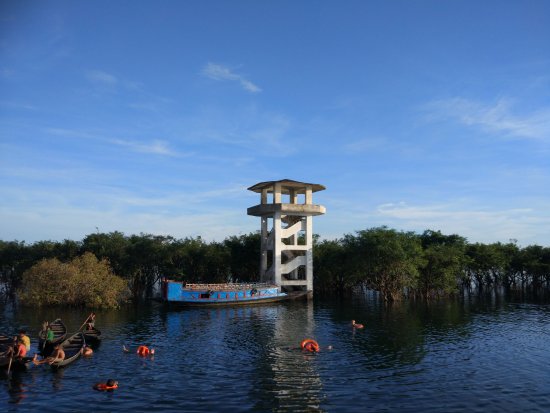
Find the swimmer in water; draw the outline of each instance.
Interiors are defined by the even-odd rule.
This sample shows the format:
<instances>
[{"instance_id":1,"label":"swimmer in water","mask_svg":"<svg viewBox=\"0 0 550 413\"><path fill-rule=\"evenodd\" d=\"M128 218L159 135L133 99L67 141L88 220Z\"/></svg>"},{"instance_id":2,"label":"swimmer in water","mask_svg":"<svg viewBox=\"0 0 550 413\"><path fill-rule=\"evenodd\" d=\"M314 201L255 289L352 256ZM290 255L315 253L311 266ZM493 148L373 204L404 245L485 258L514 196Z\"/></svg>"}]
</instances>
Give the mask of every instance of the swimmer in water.
<instances>
[{"instance_id":1,"label":"swimmer in water","mask_svg":"<svg viewBox=\"0 0 550 413\"><path fill-rule=\"evenodd\" d=\"M365 327L361 324L355 322L355 320L352 320L352 327L354 328L361 329Z\"/></svg>"}]
</instances>

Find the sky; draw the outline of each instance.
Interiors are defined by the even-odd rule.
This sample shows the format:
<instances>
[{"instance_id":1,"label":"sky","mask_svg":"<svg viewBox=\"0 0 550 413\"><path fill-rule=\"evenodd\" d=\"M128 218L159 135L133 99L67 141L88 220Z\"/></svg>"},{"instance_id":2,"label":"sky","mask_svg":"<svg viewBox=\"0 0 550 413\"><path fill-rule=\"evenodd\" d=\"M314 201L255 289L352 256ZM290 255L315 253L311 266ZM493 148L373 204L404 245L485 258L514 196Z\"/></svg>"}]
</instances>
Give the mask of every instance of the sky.
<instances>
[{"instance_id":1,"label":"sky","mask_svg":"<svg viewBox=\"0 0 550 413\"><path fill-rule=\"evenodd\" d=\"M78 240L94 232L169 235L179 239L199 236L210 242L260 230L260 218L247 216L246 209L260 202L259 195L246 189L259 182L287 179L324 185L326 190L314 193L314 203L326 206L326 215L314 217L314 232L324 239L337 239L360 230L381 226L421 233L427 229L465 236L470 243L514 242L550 246L550 2L543 0L441 0L197 1L56 1L0 0L0 240L24 242Z\"/></svg>"}]
</instances>

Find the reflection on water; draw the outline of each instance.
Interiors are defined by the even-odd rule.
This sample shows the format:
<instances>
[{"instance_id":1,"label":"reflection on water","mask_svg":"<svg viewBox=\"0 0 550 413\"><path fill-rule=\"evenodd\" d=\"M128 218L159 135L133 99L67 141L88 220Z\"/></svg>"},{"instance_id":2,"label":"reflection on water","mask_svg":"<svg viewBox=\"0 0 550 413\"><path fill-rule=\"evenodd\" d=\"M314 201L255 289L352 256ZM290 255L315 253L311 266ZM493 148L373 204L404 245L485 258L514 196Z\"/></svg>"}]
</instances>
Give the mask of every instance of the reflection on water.
<instances>
[{"instance_id":1,"label":"reflection on water","mask_svg":"<svg viewBox=\"0 0 550 413\"><path fill-rule=\"evenodd\" d=\"M296 306L279 306L279 313L270 329L265 331L258 331L258 340L265 341L264 348L269 351L261 353L256 371L258 386L252 390L253 398L258 398L254 408L259 410L288 411L308 410L312 411L320 408L322 395L322 382L316 367L316 360L317 354L305 353L300 348L301 341L305 338L315 338L315 324L313 303L307 303Z\"/></svg>"},{"instance_id":2,"label":"reflection on water","mask_svg":"<svg viewBox=\"0 0 550 413\"><path fill-rule=\"evenodd\" d=\"M12 377L6 377L7 383L7 389L9 397L9 403L13 403L16 404L22 401L26 397L25 391L26 391L24 382L21 377L20 373L16 372L13 372L9 375ZM6 371L6 376L8 376L7 373Z\"/></svg>"},{"instance_id":3,"label":"reflection on water","mask_svg":"<svg viewBox=\"0 0 550 413\"><path fill-rule=\"evenodd\" d=\"M57 370L53 370L51 374L52 378L51 382L52 384L52 389L55 391L59 391L63 389L64 382L63 379L66 370L64 369L55 369ZM45 364L44 368L47 368Z\"/></svg>"},{"instance_id":4,"label":"reflection on water","mask_svg":"<svg viewBox=\"0 0 550 413\"><path fill-rule=\"evenodd\" d=\"M53 371L47 366L32 366L26 371L0 376L0 409L5 411L17 405L17 411L49 411L54 403L57 411L87 411L91 404L96 411L167 411L230 412L339 411L354 412L377 411L431 411L442 412L477 411L550 411L546 368L550 339L550 306L493 301L441 302L429 304L407 303L387 307L366 296L342 301L317 300L309 303L290 303L245 307L169 310L157 305L97 313L97 327L102 330L104 341L91 358L82 358L64 369ZM7 308L0 312L0 331L11 332L25 326L33 340L31 354L36 351L36 337L42 321L62 317L70 330L76 330L88 314L84 311L36 310ZM122 351L123 344L135 349L142 344L156 348L155 358L144 358ZM314 338L323 348L318 354L303 353L298 347L304 338ZM111 378L119 381L119 389L113 392L95 392L91 386ZM364 329L354 330L351 326L352 318L364 324Z\"/></svg>"}]
</instances>

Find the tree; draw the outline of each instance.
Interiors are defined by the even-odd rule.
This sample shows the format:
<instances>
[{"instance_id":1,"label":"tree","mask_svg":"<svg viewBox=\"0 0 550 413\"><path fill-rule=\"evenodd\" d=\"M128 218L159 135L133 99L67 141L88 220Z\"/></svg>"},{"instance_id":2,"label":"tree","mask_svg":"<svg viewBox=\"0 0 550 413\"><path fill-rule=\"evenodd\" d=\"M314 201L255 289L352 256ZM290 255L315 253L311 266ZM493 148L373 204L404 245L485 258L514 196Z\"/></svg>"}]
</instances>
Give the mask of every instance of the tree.
<instances>
[{"instance_id":1,"label":"tree","mask_svg":"<svg viewBox=\"0 0 550 413\"><path fill-rule=\"evenodd\" d=\"M466 271L475 279L478 289L481 290L490 286L498 285L501 278L501 274L505 273L508 266L508 260L501 247L502 244L486 244L476 243L468 245L466 249L467 260Z\"/></svg>"},{"instance_id":2,"label":"tree","mask_svg":"<svg viewBox=\"0 0 550 413\"><path fill-rule=\"evenodd\" d=\"M171 262L169 245L175 240L171 237L167 236L157 236L149 234L132 235L128 240L128 246L125 252L126 261L124 267L124 275L128 278L131 292L134 299L148 298L152 296L154 287L160 279L168 272L171 267Z\"/></svg>"},{"instance_id":3,"label":"tree","mask_svg":"<svg viewBox=\"0 0 550 413\"><path fill-rule=\"evenodd\" d=\"M127 290L126 282L112 273L111 269L107 260L99 260L91 253L86 253L65 264L56 258L43 259L23 273L22 287L17 294L23 304L32 306L51 305L60 305L113 308L118 306L125 298Z\"/></svg>"},{"instance_id":4,"label":"tree","mask_svg":"<svg viewBox=\"0 0 550 413\"><path fill-rule=\"evenodd\" d=\"M127 255L130 244L129 238L124 235L124 233L117 231L109 233L93 233L86 236L82 242L82 251L92 252L98 259L108 258L113 271L120 276L124 276L127 265L128 259Z\"/></svg>"},{"instance_id":5,"label":"tree","mask_svg":"<svg viewBox=\"0 0 550 413\"><path fill-rule=\"evenodd\" d=\"M31 266L33 262L28 255L28 249L24 242L12 241L10 242L0 241L0 285L2 289L2 295L7 298L14 296L15 292L20 285L23 272Z\"/></svg>"},{"instance_id":6,"label":"tree","mask_svg":"<svg viewBox=\"0 0 550 413\"><path fill-rule=\"evenodd\" d=\"M172 263L179 271L179 276L186 282L191 282L196 283L207 282L207 275L205 261L207 254L207 245L200 236L196 238L185 238L184 240L180 240L173 246L172 257Z\"/></svg>"},{"instance_id":7,"label":"tree","mask_svg":"<svg viewBox=\"0 0 550 413\"><path fill-rule=\"evenodd\" d=\"M542 288L544 282L546 282L550 277L550 249L535 245L531 245L524 248L522 251L523 264L525 273L530 275L531 287L534 289Z\"/></svg>"},{"instance_id":8,"label":"tree","mask_svg":"<svg viewBox=\"0 0 550 413\"><path fill-rule=\"evenodd\" d=\"M464 253L466 245L466 239L457 235L444 235L439 231L427 230L419 237L423 248L423 262L419 267L419 274L416 284L415 291L425 298L452 294L457 292L460 280L464 273L465 258Z\"/></svg>"},{"instance_id":9,"label":"tree","mask_svg":"<svg viewBox=\"0 0 550 413\"><path fill-rule=\"evenodd\" d=\"M346 235L343 242L353 258L353 275L364 282L369 288L380 291L385 301L393 301L402 299L405 289L415 287L418 275L418 268L422 263L422 250L419 238L413 232L401 232L385 227L379 227L357 232L355 236L351 235Z\"/></svg>"},{"instance_id":10,"label":"tree","mask_svg":"<svg viewBox=\"0 0 550 413\"><path fill-rule=\"evenodd\" d=\"M346 291L350 291L357 283L357 279L353 277L348 265L347 252L340 240L325 240L314 245L314 266L315 272L314 285L316 290L331 292L337 292L341 295Z\"/></svg>"},{"instance_id":11,"label":"tree","mask_svg":"<svg viewBox=\"0 0 550 413\"><path fill-rule=\"evenodd\" d=\"M424 298L436 297L453 294L458 291L458 283L463 272L463 255L457 247L446 245L431 245L423 251L424 262L419 268L419 275L417 281L415 290L419 292Z\"/></svg>"},{"instance_id":12,"label":"tree","mask_svg":"<svg viewBox=\"0 0 550 413\"><path fill-rule=\"evenodd\" d=\"M260 262L261 240L261 234L258 232L242 235L229 237L224 240L224 245L227 251L227 255L229 259L229 270L232 281L239 282L260 281Z\"/></svg>"}]
</instances>

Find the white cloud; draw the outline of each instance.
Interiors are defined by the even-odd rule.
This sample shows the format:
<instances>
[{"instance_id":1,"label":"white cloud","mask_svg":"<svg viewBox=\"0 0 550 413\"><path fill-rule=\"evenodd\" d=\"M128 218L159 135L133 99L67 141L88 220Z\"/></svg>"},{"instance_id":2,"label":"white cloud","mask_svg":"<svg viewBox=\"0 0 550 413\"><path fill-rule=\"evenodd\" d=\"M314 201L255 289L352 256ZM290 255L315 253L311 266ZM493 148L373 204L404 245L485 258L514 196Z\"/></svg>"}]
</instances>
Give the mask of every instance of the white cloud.
<instances>
[{"instance_id":1,"label":"white cloud","mask_svg":"<svg viewBox=\"0 0 550 413\"><path fill-rule=\"evenodd\" d=\"M43 240L82 239L85 235L95 232L95 226L103 232L121 231L127 234L147 233L173 236L177 238L191 236L201 236L207 240L221 240L228 236L255 231L259 225L258 221L246 215L243 208L234 208L229 201L241 201L246 186L236 184L204 191L191 189L178 193L162 191L148 198L140 192L130 192L119 188L104 186L83 185L76 187L65 187L56 192L45 189L30 191L15 186L2 188L4 194L9 195L10 203L0 202L0 225L3 229L2 239L7 240L17 239L32 242ZM35 210L34 205L41 205L40 212Z\"/></svg>"},{"instance_id":2,"label":"white cloud","mask_svg":"<svg viewBox=\"0 0 550 413\"><path fill-rule=\"evenodd\" d=\"M440 203L410 203L404 202L373 204L367 200L355 199L351 201L338 198L329 198L320 203L327 206L327 215L314 221L314 231L320 234L323 239L337 239L346 234L352 234L356 231L375 227L384 226L401 231L410 231L421 233L426 230L439 230L445 234L456 234L464 237L471 243L482 242L480 243L507 242L511 239L516 239L521 246L535 244L548 246L548 235L546 229L550 227L550 204L546 198L531 198L522 205L515 205L509 208L476 203L467 199L456 199Z\"/></svg>"},{"instance_id":3,"label":"white cloud","mask_svg":"<svg viewBox=\"0 0 550 413\"><path fill-rule=\"evenodd\" d=\"M97 85L110 86L110 87L114 86L118 83L118 79L114 75L98 70L87 71L86 76L89 81Z\"/></svg>"},{"instance_id":4,"label":"white cloud","mask_svg":"<svg viewBox=\"0 0 550 413\"><path fill-rule=\"evenodd\" d=\"M244 106L238 105L228 108L223 108L216 105L202 106L194 113L180 120L170 129L187 143L201 146L207 144L212 146L208 151L204 151L202 155L209 158L216 157L221 153L228 161L228 149L233 150L231 154L231 160L247 161L255 158L259 155L266 155L278 157L286 157L298 151L302 141L291 135L295 132L296 126L291 118L281 113L265 111L254 104ZM235 150L245 150L237 156Z\"/></svg>"},{"instance_id":5,"label":"white cloud","mask_svg":"<svg viewBox=\"0 0 550 413\"><path fill-rule=\"evenodd\" d=\"M507 135L516 137L548 140L550 136L550 107L542 107L529 113L520 113L515 109L512 101L508 99L499 99L495 104L486 104L458 97L451 99L435 101L425 106L434 118L448 118L453 119L467 126L478 127L488 132L495 133L503 133Z\"/></svg>"},{"instance_id":6,"label":"white cloud","mask_svg":"<svg viewBox=\"0 0 550 413\"><path fill-rule=\"evenodd\" d=\"M59 128L49 128L45 131L54 135L69 137L103 141L120 146L126 147L135 152L168 156L189 156L192 154L184 154L171 149L168 142L163 140L155 139L149 142L142 142L116 138L109 138L103 135L91 133L84 131Z\"/></svg>"},{"instance_id":7,"label":"white cloud","mask_svg":"<svg viewBox=\"0 0 550 413\"><path fill-rule=\"evenodd\" d=\"M241 75L237 74L233 72L228 68L217 64L212 63L208 63L202 70L202 74L207 77L214 80L222 81L226 80L239 82L244 89L250 92L255 93L261 92L261 89L256 85Z\"/></svg>"},{"instance_id":8,"label":"white cloud","mask_svg":"<svg viewBox=\"0 0 550 413\"><path fill-rule=\"evenodd\" d=\"M119 194L113 194L110 203L126 206L155 207L163 207L165 211L169 210L183 212L183 205L193 208L198 205L203 211L216 210L222 201L241 199L247 188L243 185L223 188L217 188L209 191L191 190L189 192L173 194L158 195L154 197L144 197L139 194L123 196ZM213 204L208 203L213 200Z\"/></svg>"},{"instance_id":9,"label":"white cloud","mask_svg":"<svg viewBox=\"0 0 550 413\"><path fill-rule=\"evenodd\" d=\"M122 146L127 147L136 152L146 153L159 155L172 156L180 156L177 152L170 149L167 142L160 140L154 140L148 143L145 143L133 141L118 139L114 139L110 142Z\"/></svg>"},{"instance_id":10,"label":"white cloud","mask_svg":"<svg viewBox=\"0 0 550 413\"><path fill-rule=\"evenodd\" d=\"M211 213L170 215L159 212L153 213L129 213L115 209L105 210L79 208L43 208L39 215L35 211L23 210L15 210L3 211L3 217L0 221L4 227L3 240L23 240L29 243L42 240L61 240L65 239L80 240L89 234L95 232L95 226L102 232L120 231L128 235L143 233L161 235L170 235L178 238L202 236L207 241L215 240L220 241L228 236L237 234L241 232L250 232L256 229L252 220L248 220L245 227L239 226L241 211L235 212L218 210Z\"/></svg>"},{"instance_id":11,"label":"white cloud","mask_svg":"<svg viewBox=\"0 0 550 413\"><path fill-rule=\"evenodd\" d=\"M377 220L387 223L388 226L404 230L421 231L428 229L439 230L447 234L454 233L466 237L471 242L508 242L509 238L519 239L521 243L530 243L539 241L544 237L541 229L550 226L550 215L547 208L539 207L500 209L476 207L470 207L458 202L454 204L410 205L404 203L392 203L379 205L373 213Z\"/></svg>"},{"instance_id":12,"label":"white cloud","mask_svg":"<svg viewBox=\"0 0 550 413\"><path fill-rule=\"evenodd\" d=\"M101 139L101 136L96 135L85 131L72 129L60 128L45 128L45 132L53 135L73 138L92 139Z\"/></svg>"},{"instance_id":13,"label":"white cloud","mask_svg":"<svg viewBox=\"0 0 550 413\"><path fill-rule=\"evenodd\" d=\"M245 89L253 93L256 93L261 91L261 89L250 81L244 79L240 79L240 82L244 89Z\"/></svg>"}]
</instances>

